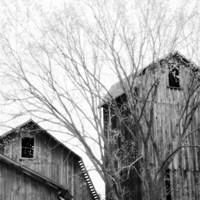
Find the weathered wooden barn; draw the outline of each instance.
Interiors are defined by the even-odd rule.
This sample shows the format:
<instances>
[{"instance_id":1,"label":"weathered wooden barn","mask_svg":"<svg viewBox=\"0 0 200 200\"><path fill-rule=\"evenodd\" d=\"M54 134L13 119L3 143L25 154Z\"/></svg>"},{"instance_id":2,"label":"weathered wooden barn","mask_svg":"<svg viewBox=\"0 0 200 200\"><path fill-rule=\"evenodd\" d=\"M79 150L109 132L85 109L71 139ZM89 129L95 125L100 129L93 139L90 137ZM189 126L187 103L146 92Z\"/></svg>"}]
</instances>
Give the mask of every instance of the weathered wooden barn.
<instances>
[{"instance_id":1,"label":"weathered wooden barn","mask_svg":"<svg viewBox=\"0 0 200 200\"><path fill-rule=\"evenodd\" d=\"M0 151L0 200L22 199L24 200L35 199L46 199L50 200L57 199L63 199L68 200L72 199L77 200L98 200L99 198L93 185L88 173L80 156L79 156L68 148L31 119L23 124L6 133L0 137L1 150Z\"/></svg>"},{"instance_id":2,"label":"weathered wooden barn","mask_svg":"<svg viewBox=\"0 0 200 200\"><path fill-rule=\"evenodd\" d=\"M151 169L153 174L159 162L157 156L153 150L153 144L157 145L159 155L161 160L165 158L170 153L174 151L173 158L165 172L165 176L166 180L164 185L166 194L165 196L166 200L196 200L200 199L200 133L200 108L199 110L200 101L199 84L200 86L199 75L200 69L193 63L178 52L174 52L161 59L157 60L138 72L129 76L130 82L134 80L132 90L135 94L135 99L136 103L133 109L137 110L145 101L146 107L147 119L150 115L150 109L152 109L152 124L151 139L149 143L149 152L151 163ZM127 98L125 90L128 83L124 79L123 87L121 82L112 86L108 94L106 95L102 104L104 115L105 134L108 139L115 139L115 143L113 151L116 157L116 167L120 169L136 160L139 149L129 137L117 114L115 112L113 104L117 105L118 108L123 105ZM142 182L139 176L133 170L129 175L129 179L127 179L125 189L130 191L125 199L130 200L136 199L139 200L143 199L142 188ZM126 152L118 156L116 152L118 153L121 146L126 143L130 145L132 141L135 146L133 152L128 148ZM146 97L153 84L157 84L157 89L155 98L150 97L144 101L143 97ZM134 167L140 172L139 163ZM139 154L143 154L141 146ZM106 194L112 192L107 189ZM147 125L145 123L143 128Z\"/></svg>"}]
</instances>

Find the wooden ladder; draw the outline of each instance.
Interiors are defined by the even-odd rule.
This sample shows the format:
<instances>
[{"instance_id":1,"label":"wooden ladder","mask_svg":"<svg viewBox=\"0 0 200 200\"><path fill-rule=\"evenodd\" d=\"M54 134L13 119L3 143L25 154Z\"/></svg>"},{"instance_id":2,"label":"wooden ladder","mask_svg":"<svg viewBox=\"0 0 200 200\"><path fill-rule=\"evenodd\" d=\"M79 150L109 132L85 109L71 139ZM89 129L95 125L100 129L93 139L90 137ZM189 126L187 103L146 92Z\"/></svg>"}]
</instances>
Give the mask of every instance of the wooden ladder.
<instances>
[{"instance_id":1,"label":"wooden ladder","mask_svg":"<svg viewBox=\"0 0 200 200\"><path fill-rule=\"evenodd\" d=\"M95 200L100 200L99 196L96 191L92 182L88 173L84 164L82 160L79 160L79 165L81 169L81 171L86 181L90 191L91 191L92 195L94 199Z\"/></svg>"}]
</instances>

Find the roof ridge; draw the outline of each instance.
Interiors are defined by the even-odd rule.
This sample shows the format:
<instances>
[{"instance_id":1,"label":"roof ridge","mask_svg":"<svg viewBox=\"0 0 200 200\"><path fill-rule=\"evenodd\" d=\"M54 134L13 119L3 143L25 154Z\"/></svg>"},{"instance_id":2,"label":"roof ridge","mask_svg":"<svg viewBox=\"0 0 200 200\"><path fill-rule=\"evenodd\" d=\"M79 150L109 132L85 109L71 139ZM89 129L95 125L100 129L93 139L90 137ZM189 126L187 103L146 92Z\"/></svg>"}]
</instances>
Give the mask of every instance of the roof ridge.
<instances>
[{"instance_id":1,"label":"roof ridge","mask_svg":"<svg viewBox=\"0 0 200 200\"><path fill-rule=\"evenodd\" d=\"M7 131L1 135L0 134L0 138L2 138L6 136L14 131L19 128L25 125L26 125L26 124L31 122L36 123L34 120L33 121L31 117L30 119L19 125L14 128L10 129L12 130Z\"/></svg>"},{"instance_id":2,"label":"roof ridge","mask_svg":"<svg viewBox=\"0 0 200 200\"><path fill-rule=\"evenodd\" d=\"M147 69L151 67L161 61L167 59L171 58L169 57L177 56L177 58L181 60L187 66L185 67L189 67L193 70L200 70L200 69L194 62L187 58L181 53L178 50L172 51L171 52L165 55L160 58L157 58L152 61L151 63L140 69L137 69L135 73L134 72L130 74L127 76L128 78L135 74L136 72L136 77L142 75L145 71ZM112 85L111 86L107 93L102 99L102 101L99 106L100 107L104 106L107 103L113 99L115 99L120 96L124 93L124 91L121 84L120 85L120 80ZM127 79L124 80L127 81ZM181 57L182 59L179 58Z\"/></svg>"},{"instance_id":3,"label":"roof ridge","mask_svg":"<svg viewBox=\"0 0 200 200\"><path fill-rule=\"evenodd\" d=\"M26 121L20 125L14 128L9 131L8 131L2 135L1 134L0 139L4 138L5 137L15 131L15 130L20 128L31 122L38 126L40 130L42 130L51 137L57 142L61 145L66 149L70 151L71 152L80 159L81 159L81 156L80 156L76 153L73 151L63 143L56 138L56 137L51 134L46 130L42 127L36 122L31 118L30 119Z\"/></svg>"}]
</instances>

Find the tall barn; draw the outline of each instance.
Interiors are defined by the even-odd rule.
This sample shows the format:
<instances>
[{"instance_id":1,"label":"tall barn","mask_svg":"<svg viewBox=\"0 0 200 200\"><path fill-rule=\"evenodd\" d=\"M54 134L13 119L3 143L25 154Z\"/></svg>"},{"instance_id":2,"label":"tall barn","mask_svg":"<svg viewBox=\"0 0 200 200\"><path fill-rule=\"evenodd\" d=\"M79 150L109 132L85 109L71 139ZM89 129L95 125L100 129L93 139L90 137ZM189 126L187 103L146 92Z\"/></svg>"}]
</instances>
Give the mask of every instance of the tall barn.
<instances>
[{"instance_id":1,"label":"tall barn","mask_svg":"<svg viewBox=\"0 0 200 200\"><path fill-rule=\"evenodd\" d=\"M29 200L30 199L40 199L53 200L55 199L68 200L72 199L77 200L98 200L99 198L89 176L81 157L76 154L55 138L49 133L32 120L30 120L1 136L0 139L1 148L0 153L0 199L4 200L19 199Z\"/></svg>"},{"instance_id":2,"label":"tall barn","mask_svg":"<svg viewBox=\"0 0 200 200\"><path fill-rule=\"evenodd\" d=\"M200 199L200 129L200 111L199 107L200 103L200 95L199 91L200 83L199 75L200 69L193 63L178 52L174 52L161 59L157 60L135 74L130 74L128 83L127 79L112 86L108 93L104 98L102 105L104 114L105 135L110 142L112 151L116 159L116 167L121 174L122 183L125 193L125 200L143 200L145 195L143 192L144 183L141 178L142 173L140 169L140 164L142 159L134 164L129 172L129 177L123 182L123 169L135 161L139 156L143 157L144 153L144 146L131 138L129 132L124 125L128 120L126 122L126 115L127 99L132 97L132 101L135 101L134 112L141 111L145 112L146 118L141 114L141 128L145 134L149 134L148 147L148 152L150 163L150 170L152 175L159 167L159 163L163 162L164 176L165 181L161 192L165 200L196 200ZM150 90L155 83L157 88L154 98ZM131 85L133 94L127 93L126 89ZM111 192L107 186L106 191L108 200ZM145 133L149 125L147 121L151 123L151 131ZM128 127L137 134L137 129L133 130L138 125ZM142 111L144 102L146 105ZM147 99L148 92L150 94Z\"/></svg>"}]
</instances>

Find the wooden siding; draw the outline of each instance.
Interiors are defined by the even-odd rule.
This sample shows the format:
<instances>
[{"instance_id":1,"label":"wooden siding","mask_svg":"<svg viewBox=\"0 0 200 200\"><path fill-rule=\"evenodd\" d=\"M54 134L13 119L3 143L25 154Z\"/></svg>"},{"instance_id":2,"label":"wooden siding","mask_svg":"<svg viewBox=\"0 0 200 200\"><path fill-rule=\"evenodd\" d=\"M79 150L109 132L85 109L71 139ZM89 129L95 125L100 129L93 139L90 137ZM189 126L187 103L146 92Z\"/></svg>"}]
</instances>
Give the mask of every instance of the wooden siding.
<instances>
[{"instance_id":1,"label":"wooden siding","mask_svg":"<svg viewBox=\"0 0 200 200\"><path fill-rule=\"evenodd\" d=\"M47 135L47 134L38 133L34 136L35 140L34 153L34 158L32 159L21 158L21 137L17 137L12 139L14 140L4 147L4 155L14 160L47 177L55 181L60 184L67 185L72 191L73 193L73 186L74 170L73 172L74 158L73 153L70 152L65 149L61 146L54 140ZM26 137L26 134L22 135Z\"/></svg>"},{"instance_id":2,"label":"wooden siding","mask_svg":"<svg viewBox=\"0 0 200 200\"><path fill-rule=\"evenodd\" d=\"M4 163L0 161L0 199L3 200L33 200L31 199L38 200L42 200L40 199L49 200L57 200L57 190L39 181L35 180L29 176Z\"/></svg>"},{"instance_id":3,"label":"wooden siding","mask_svg":"<svg viewBox=\"0 0 200 200\"><path fill-rule=\"evenodd\" d=\"M173 151L178 144L180 138L182 133L185 121L184 116L179 123L179 118L183 110L184 106L189 94L190 90L189 86L192 80L192 73L191 68L187 67L176 58L171 58L164 66L153 74L151 71L147 73L149 86L146 84L146 92L155 79L154 77L159 78L159 82L157 95L154 104L154 110L153 137L157 144L159 148L159 152L162 152L161 158L165 158L168 150ZM171 188L170 198L173 200L192 200L190 199L198 200L200 188L199 181L200 169L199 165L200 161L200 149L197 147L185 147L176 153L176 155L171 163L169 167L170 179L170 190ZM198 108L192 118L192 121L187 130L186 134L193 133L184 140L183 145L187 146L200 145L200 133L198 129L200 126L200 109ZM170 88L169 85L168 75L169 71L168 66L171 62L179 65L180 88ZM155 156L152 151L151 144L149 146L149 152L152 152L151 157L152 167L153 171L153 167L157 168L158 164ZM188 110L190 111L192 107L192 104L189 104ZM151 99L149 103L151 103Z\"/></svg>"},{"instance_id":4,"label":"wooden siding","mask_svg":"<svg viewBox=\"0 0 200 200\"><path fill-rule=\"evenodd\" d=\"M179 118L182 112L189 93L189 85L192 80L192 76L191 69L183 64L179 63L180 79L180 89L168 88L168 69L169 68L165 67L166 71L162 74L161 78L162 80L159 85L157 97L156 101L154 105L154 124L153 128L154 138L159 146L160 152L163 152L163 157L165 157L170 144L172 152L179 142L178 138L180 138L182 133L185 121L184 118L178 123ZM183 145L188 146L188 147L184 147L177 153L169 167L170 171L170 176L171 198L173 200L192 200L190 199L199 200L200 191L200 184L199 180L200 174L200 147L189 147L190 146L200 146L200 129L199 131L200 123L200 109L198 108L192 118L191 123L188 128L186 134L190 134L184 141ZM152 164L157 165L156 155L152 155ZM193 108L191 103L188 107L189 111ZM173 59L174 64L180 62L176 59ZM196 99L199 101L199 98Z\"/></svg>"}]
</instances>

